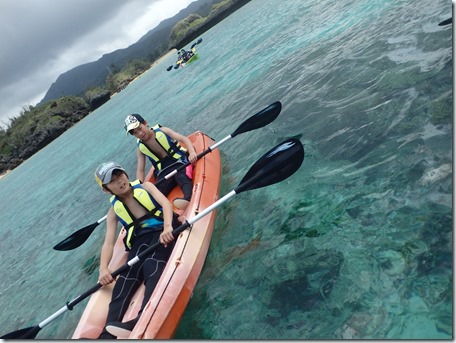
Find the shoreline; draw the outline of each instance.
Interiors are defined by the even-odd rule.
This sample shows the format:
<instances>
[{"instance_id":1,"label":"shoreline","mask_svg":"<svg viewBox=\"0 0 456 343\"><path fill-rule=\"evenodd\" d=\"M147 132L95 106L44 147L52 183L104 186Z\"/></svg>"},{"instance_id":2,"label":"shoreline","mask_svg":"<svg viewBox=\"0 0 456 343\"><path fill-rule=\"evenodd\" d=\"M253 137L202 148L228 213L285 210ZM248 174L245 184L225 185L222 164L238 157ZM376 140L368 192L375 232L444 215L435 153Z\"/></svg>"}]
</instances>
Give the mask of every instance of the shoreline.
<instances>
[{"instance_id":1,"label":"shoreline","mask_svg":"<svg viewBox=\"0 0 456 343\"><path fill-rule=\"evenodd\" d=\"M2 178L11 172L13 170L6 170L6 171L0 174L0 180Z\"/></svg>"},{"instance_id":2,"label":"shoreline","mask_svg":"<svg viewBox=\"0 0 456 343\"><path fill-rule=\"evenodd\" d=\"M165 59L169 56L176 53L177 51L177 49L172 49L167 52L167 53L163 55L152 63L150 67L142 73L133 79L130 83L133 82L144 75L146 73L157 66L159 64Z\"/></svg>"},{"instance_id":3,"label":"shoreline","mask_svg":"<svg viewBox=\"0 0 456 343\"><path fill-rule=\"evenodd\" d=\"M165 59L169 56L176 53L177 51L177 49L172 49L167 52L167 53L163 55L152 63L149 68L137 76L128 83L122 90L126 88L130 84L141 77L146 73L157 66ZM109 97L111 98L119 93L120 91L119 92L115 92Z\"/></svg>"}]
</instances>

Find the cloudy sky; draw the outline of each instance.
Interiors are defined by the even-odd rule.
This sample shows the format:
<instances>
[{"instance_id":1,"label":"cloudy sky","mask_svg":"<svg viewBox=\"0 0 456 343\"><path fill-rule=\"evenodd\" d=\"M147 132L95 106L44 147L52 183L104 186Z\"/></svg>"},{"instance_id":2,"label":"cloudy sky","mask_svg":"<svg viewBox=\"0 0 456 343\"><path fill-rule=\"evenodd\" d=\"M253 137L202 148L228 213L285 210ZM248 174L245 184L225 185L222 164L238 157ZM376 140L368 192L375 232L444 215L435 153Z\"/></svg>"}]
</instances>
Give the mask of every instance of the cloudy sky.
<instances>
[{"instance_id":1,"label":"cloudy sky","mask_svg":"<svg viewBox=\"0 0 456 343\"><path fill-rule=\"evenodd\" d=\"M82 64L98 60L104 54L131 45L166 18L172 17L195 0L0 0L0 40L1 44L0 61L0 126L5 127L9 124L11 118L19 116L24 107L37 104L60 74Z\"/></svg>"}]
</instances>

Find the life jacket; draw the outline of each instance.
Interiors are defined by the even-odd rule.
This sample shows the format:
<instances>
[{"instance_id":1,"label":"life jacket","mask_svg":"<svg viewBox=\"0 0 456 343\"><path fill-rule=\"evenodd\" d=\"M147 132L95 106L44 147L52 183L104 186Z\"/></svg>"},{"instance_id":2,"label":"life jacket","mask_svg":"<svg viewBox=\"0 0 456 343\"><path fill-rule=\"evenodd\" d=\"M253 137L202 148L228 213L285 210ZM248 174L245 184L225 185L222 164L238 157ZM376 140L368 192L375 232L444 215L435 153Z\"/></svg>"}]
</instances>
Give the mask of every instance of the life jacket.
<instances>
[{"instance_id":1,"label":"life jacket","mask_svg":"<svg viewBox=\"0 0 456 343\"><path fill-rule=\"evenodd\" d=\"M163 148L168 155L169 156L176 160L180 160L181 159L186 160L188 154L187 150L183 147L178 142L167 135L160 129L161 125L158 124L151 128L151 130L154 130L156 136L155 139L159 145ZM157 155L153 152L138 138L137 144L140 151L148 157L157 172L162 169L161 160Z\"/></svg>"},{"instance_id":2,"label":"life jacket","mask_svg":"<svg viewBox=\"0 0 456 343\"><path fill-rule=\"evenodd\" d=\"M147 214L139 218L135 218L128 208L117 196L113 195L110 199L111 204L118 219L127 231L127 233L124 239L126 250L130 250L133 242L134 234L135 230L141 228L152 228L161 227L163 224L163 215L161 206L158 203L142 186L140 179L129 183L133 190L133 196L141 206L147 210Z\"/></svg>"}]
</instances>

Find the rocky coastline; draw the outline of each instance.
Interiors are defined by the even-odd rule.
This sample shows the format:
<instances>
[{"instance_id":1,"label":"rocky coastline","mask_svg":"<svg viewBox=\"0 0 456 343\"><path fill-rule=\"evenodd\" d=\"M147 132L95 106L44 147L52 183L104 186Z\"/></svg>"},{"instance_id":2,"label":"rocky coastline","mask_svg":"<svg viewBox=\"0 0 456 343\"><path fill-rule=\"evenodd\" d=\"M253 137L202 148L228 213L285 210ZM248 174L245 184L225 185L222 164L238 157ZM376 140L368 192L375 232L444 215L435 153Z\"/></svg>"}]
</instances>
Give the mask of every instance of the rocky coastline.
<instances>
[{"instance_id":1,"label":"rocky coastline","mask_svg":"<svg viewBox=\"0 0 456 343\"><path fill-rule=\"evenodd\" d=\"M54 121L50 120L46 124L40 126L38 121L29 120L27 123L30 127L28 132L24 135L22 139L17 139L14 144L10 144L9 153L0 154L0 175L4 174L8 171L14 169L34 154L43 148L94 110L110 99L110 92L101 94L90 99L88 103L80 101L79 102L73 101L71 107L62 109L58 104L58 100L51 102L47 111L46 116L50 118L57 118ZM30 123L36 126L30 126Z\"/></svg>"},{"instance_id":2,"label":"rocky coastline","mask_svg":"<svg viewBox=\"0 0 456 343\"><path fill-rule=\"evenodd\" d=\"M67 130L86 116L105 103L112 97L118 93L116 92L111 94L109 91L103 91L88 99L88 103L78 103L77 107L70 110L59 110L49 111L48 116L53 117L59 117L59 121L41 128L32 130L30 134L24 138L21 145L11 151L10 155L0 154L0 179L6 175L34 154L57 138ZM155 67L164 59L169 55L175 53L176 49L173 49L152 64L149 68L129 82L125 87L130 83L138 79L148 71ZM50 107L58 108L56 104L58 100L51 102Z\"/></svg>"}]
</instances>

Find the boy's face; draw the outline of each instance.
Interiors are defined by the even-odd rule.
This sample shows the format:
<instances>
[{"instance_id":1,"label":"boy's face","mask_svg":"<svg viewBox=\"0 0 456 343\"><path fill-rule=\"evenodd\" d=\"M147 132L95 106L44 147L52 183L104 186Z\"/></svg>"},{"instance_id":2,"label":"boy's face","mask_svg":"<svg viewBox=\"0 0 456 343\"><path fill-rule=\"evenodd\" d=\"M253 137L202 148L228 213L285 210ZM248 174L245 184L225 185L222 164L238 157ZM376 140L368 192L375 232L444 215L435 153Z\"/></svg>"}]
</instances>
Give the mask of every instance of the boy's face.
<instances>
[{"instance_id":1,"label":"boy's face","mask_svg":"<svg viewBox=\"0 0 456 343\"><path fill-rule=\"evenodd\" d=\"M113 173L111 181L107 184L106 185L111 192L112 194L120 196L126 194L130 189L129 180L126 174L120 170L115 170Z\"/></svg>"},{"instance_id":2,"label":"boy's face","mask_svg":"<svg viewBox=\"0 0 456 343\"><path fill-rule=\"evenodd\" d=\"M147 122L147 121L143 123L142 123L136 128L130 131L135 137L143 141L148 139L151 132L148 127Z\"/></svg>"}]
</instances>

